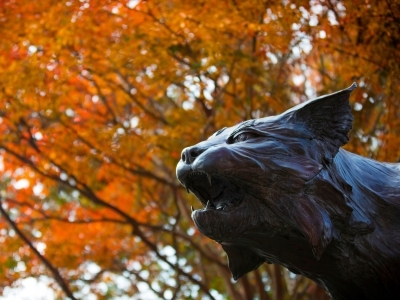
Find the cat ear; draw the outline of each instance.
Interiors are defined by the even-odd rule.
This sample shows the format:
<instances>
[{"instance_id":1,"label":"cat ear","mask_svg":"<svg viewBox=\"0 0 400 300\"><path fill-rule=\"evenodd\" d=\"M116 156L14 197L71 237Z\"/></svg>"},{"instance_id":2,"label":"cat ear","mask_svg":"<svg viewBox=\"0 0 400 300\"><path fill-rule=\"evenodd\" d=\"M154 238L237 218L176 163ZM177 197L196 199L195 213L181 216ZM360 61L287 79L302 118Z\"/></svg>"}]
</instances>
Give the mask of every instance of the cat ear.
<instances>
[{"instance_id":1,"label":"cat ear","mask_svg":"<svg viewBox=\"0 0 400 300\"><path fill-rule=\"evenodd\" d=\"M234 280L237 280L247 273L257 269L260 265L266 261L265 259L259 256L250 250L242 248L229 245L222 245L222 246L226 253L228 257L228 265Z\"/></svg>"},{"instance_id":2,"label":"cat ear","mask_svg":"<svg viewBox=\"0 0 400 300\"><path fill-rule=\"evenodd\" d=\"M352 127L353 117L351 113L351 107L349 103L349 98L352 91L358 86L354 82L349 88L305 102L294 107L283 114L287 119L288 122L304 126L312 136L312 138L323 143L323 145L326 150L325 156L329 161L335 156L339 148L349 141L348 134Z\"/></svg>"}]
</instances>

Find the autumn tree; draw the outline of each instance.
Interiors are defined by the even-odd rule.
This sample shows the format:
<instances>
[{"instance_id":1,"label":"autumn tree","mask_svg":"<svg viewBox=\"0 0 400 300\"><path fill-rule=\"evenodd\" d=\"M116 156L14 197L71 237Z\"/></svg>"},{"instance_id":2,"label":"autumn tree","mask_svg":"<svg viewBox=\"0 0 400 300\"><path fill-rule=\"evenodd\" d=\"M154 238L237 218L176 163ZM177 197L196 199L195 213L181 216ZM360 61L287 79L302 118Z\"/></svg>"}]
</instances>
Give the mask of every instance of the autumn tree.
<instances>
[{"instance_id":1,"label":"autumn tree","mask_svg":"<svg viewBox=\"0 0 400 300\"><path fill-rule=\"evenodd\" d=\"M51 286L60 298L80 299L93 295L99 299L113 299L123 295L142 300L144 296L163 299L327 299L326 293L316 284L277 265L264 265L236 282L232 282L224 253L218 245L197 232L190 217L190 206L199 207L199 202L185 191L175 178L175 167L183 148L201 141L220 128L248 119L276 114L311 97L345 88L355 80L360 87L352 95L355 119L348 150L381 160L398 161L400 157L400 110L397 95L400 91L400 9L398 0L246 1L146 1L78 0L60 1L5 0L0 3L0 140L1 196L0 243L0 284L2 288L19 283L19 278L47 276L52 279Z\"/></svg>"}]
</instances>

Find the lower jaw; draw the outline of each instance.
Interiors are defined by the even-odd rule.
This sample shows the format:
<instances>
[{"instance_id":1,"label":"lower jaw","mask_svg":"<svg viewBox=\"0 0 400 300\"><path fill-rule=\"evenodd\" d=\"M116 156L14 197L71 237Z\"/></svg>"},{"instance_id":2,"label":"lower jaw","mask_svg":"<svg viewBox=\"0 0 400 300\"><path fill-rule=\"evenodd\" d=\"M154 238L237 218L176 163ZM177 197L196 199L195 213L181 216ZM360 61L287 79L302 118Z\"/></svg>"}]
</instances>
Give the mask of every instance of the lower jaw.
<instances>
[{"instance_id":1,"label":"lower jaw","mask_svg":"<svg viewBox=\"0 0 400 300\"><path fill-rule=\"evenodd\" d=\"M239 205L232 208L229 207L224 210L210 209L205 209L197 210L192 213L192 218L196 226L201 233L206 236L218 242L222 242L223 241L231 238L231 237L243 232L246 229L240 225L244 224L240 222L235 213Z\"/></svg>"}]
</instances>

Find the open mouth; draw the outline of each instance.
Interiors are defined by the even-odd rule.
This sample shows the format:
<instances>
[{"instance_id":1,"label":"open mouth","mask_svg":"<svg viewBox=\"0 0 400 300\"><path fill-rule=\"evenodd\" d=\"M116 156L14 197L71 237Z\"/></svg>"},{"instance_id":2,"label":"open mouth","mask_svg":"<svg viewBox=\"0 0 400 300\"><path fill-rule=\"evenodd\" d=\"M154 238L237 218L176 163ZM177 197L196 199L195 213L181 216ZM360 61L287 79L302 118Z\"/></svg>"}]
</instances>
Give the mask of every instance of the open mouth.
<instances>
[{"instance_id":1,"label":"open mouth","mask_svg":"<svg viewBox=\"0 0 400 300\"><path fill-rule=\"evenodd\" d=\"M227 179L219 176L207 174L203 172L191 172L185 179L185 185L188 191L193 193L200 201L204 207L204 210L214 210L221 211L228 210L238 205L241 201L240 190L237 186Z\"/></svg>"}]
</instances>

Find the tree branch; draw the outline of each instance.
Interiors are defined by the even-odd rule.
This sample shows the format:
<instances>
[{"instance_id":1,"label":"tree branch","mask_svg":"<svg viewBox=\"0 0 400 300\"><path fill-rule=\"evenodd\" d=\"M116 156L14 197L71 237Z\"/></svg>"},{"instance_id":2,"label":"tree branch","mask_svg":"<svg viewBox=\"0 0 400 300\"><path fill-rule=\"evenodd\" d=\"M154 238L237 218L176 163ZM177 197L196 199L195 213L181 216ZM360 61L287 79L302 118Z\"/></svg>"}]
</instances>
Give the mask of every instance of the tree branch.
<instances>
[{"instance_id":1,"label":"tree branch","mask_svg":"<svg viewBox=\"0 0 400 300\"><path fill-rule=\"evenodd\" d=\"M3 216L9 224L17 234L29 247L46 267L48 268L59 285L66 295L71 299L76 300L66 281L63 278L59 272L56 267L55 267L36 249L32 243L26 236L17 226L16 224L7 213L2 206L3 202L1 197L0 199L0 211Z\"/></svg>"}]
</instances>

